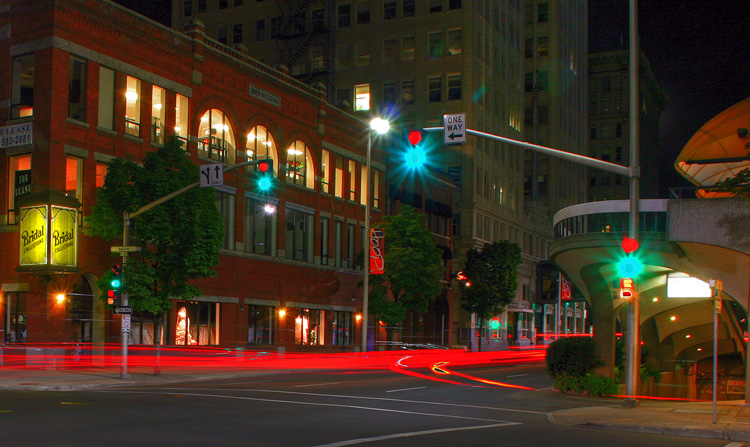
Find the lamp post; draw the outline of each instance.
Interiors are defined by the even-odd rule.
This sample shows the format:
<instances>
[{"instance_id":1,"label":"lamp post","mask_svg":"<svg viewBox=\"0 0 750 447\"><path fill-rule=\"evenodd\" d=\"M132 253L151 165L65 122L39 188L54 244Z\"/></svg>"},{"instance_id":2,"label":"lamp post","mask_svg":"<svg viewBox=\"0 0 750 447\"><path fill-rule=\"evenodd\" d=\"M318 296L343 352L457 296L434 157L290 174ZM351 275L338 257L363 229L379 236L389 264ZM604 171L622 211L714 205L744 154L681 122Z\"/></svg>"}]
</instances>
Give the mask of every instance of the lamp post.
<instances>
[{"instance_id":1,"label":"lamp post","mask_svg":"<svg viewBox=\"0 0 750 447\"><path fill-rule=\"evenodd\" d=\"M370 120L370 129L368 129L368 133L367 156L366 160L367 168L367 184L365 214L365 235L366 243L363 245L364 249L364 269L363 290L362 335L362 352L367 352L368 315L369 297L369 271L370 267L369 262L371 238L370 235L370 214L372 198L371 165L371 158L372 136L373 132L382 135L388 132L390 126L388 121L378 117Z\"/></svg>"}]
</instances>

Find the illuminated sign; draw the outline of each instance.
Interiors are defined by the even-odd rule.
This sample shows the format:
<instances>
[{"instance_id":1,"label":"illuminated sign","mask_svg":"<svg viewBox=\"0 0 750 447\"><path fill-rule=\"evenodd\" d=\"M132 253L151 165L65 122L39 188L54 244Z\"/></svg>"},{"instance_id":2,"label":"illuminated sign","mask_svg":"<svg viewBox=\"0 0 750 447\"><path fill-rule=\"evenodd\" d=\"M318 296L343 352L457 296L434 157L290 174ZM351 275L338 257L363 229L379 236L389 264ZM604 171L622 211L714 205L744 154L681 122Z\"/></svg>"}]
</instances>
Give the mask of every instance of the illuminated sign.
<instances>
[{"instance_id":1,"label":"illuminated sign","mask_svg":"<svg viewBox=\"0 0 750 447\"><path fill-rule=\"evenodd\" d=\"M21 208L20 213L19 229L20 241L20 265L45 265L48 261L48 246L47 242L48 228L48 205L37 205L39 206L25 207Z\"/></svg>"},{"instance_id":2,"label":"illuminated sign","mask_svg":"<svg viewBox=\"0 0 750 447\"><path fill-rule=\"evenodd\" d=\"M52 265L76 267L77 263L77 210L73 208L61 207L52 205L50 243L50 262Z\"/></svg>"},{"instance_id":3,"label":"illuminated sign","mask_svg":"<svg viewBox=\"0 0 750 447\"><path fill-rule=\"evenodd\" d=\"M709 298L713 296L710 285L706 282L684 273L676 273L667 275L667 298Z\"/></svg>"}]
</instances>

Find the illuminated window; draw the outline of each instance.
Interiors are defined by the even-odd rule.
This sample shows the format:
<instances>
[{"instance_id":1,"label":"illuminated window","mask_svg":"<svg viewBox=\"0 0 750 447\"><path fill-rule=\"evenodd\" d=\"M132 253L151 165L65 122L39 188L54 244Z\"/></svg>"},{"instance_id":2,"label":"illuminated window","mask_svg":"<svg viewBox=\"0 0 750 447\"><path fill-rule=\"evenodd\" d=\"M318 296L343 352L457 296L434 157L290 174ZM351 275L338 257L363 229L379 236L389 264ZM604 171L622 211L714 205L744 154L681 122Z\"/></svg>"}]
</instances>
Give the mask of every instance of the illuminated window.
<instances>
[{"instance_id":1,"label":"illuminated window","mask_svg":"<svg viewBox=\"0 0 750 447\"><path fill-rule=\"evenodd\" d=\"M174 129L175 133L178 137L186 142L189 133L188 122L189 103L187 97L179 94L176 94L176 104L175 108L176 112L175 121L175 127ZM186 146L184 146L185 150Z\"/></svg>"},{"instance_id":2,"label":"illuminated window","mask_svg":"<svg viewBox=\"0 0 750 447\"><path fill-rule=\"evenodd\" d=\"M369 191L371 191L373 196L372 205L375 209L379 208L379 195L380 171L375 169L371 169L372 182L371 182Z\"/></svg>"},{"instance_id":3,"label":"illuminated window","mask_svg":"<svg viewBox=\"0 0 750 447\"><path fill-rule=\"evenodd\" d=\"M349 160L348 165L349 189L349 201L356 201L356 162L352 160Z\"/></svg>"},{"instance_id":4,"label":"illuminated window","mask_svg":"<svg viewBox=\"0 0 750 447\"><path fill-rule=\"evenodd\" d=\"M310 189L314 189L314 177L315 173L312 161L311 155L305 143L301 140L297 140L288 147L287 152L287 160L286 171L287 181Z\"/></svg>"},{"instance_id":5,"label":"illuminated window","mask_svg":"<svg viewBox=\"0 0 750 447\"><path fill-rule=\"evenodd\" d=\"M344 180L343 165L343 161L340 156L336 156L335 182L334 188L334 194L336 197L343 198L343 191L344 183L343 185Z\"/></svg>"},{"instance_id":6,"label":"illuminated window","mask_svg":"<svg viewBox=\"0 0 750 447\"><path fill-rule=\"evenodd\" d=\"M204 114L201 119L198 131L198 153L203 156L215 160L232 164L235 164L235 139L233 129L223 111L216 109L211 109Z\"/></svg>"},{"instance_id":7,"label":"illuminated window","mask_svg":"<svg viewBox=\"0 0 750 447\"><path fill-rule=\"evenodd\" d=\"M164 133L165 115L166 109L165 105L166 97L166 90L157 86L153 86L152 91L152 132L151 139L153 143L164 144Z\"/></svg>"},{"instance_id":8,"label":"illuminated window","mask_svg":"<svg viewBox=\"0 0 750 447\"><path fill-rule=\"evenodd\" d=\"M297 313L295 320L295 344L300 345L325 345L325 323L326 319L324 310L310 309L296 309Z\"/></svg>"},{"instance_id":9,"label":"illuminated window","mask_svg":"<svg viewBox=\"0 0 750 447\"><path fill-rule=\"evenodd\" d=\"M100 188L104 186L106 176L108 167L106 163L96 162L95 171L96 169L95 176L96 174L95 180L95 184L96 188Z\"/></svg>"},{"instance_id":10,"label":"illuminated window","mask_svg":"<svg viewBox=\"0 0 750 447\"><path fill-rule=\"evenodd\" d=\"M85 121L86 117L85 102L86 104L86 61L73 57L71 57L69 67L69 85L68 108L68 117L80 121Z\"/></svg>"},{"instance_id":11,"label":"illuminated window","mask_svg":"<svg viewBox=\"0 0 750 447\"><path fill-rule=\"evenodd\" d=\"M370 110L370 88L369 84L364 84L355 86L355 111L365 111Z\"/></svg>"},{"instance_id":12,"label":"illuminated window","mask_svg":"<svg viewBox=\"0 0 750 447\"><path fill-rule=\"evenodd\" d=\"M360 202L363 206L367 204L367 197L369 192L367 185L368 184L367 179L367 166L363 164L361 167L361 172L360 177L361 181L360 190ZM373 172L375 170L370 170Z\"/></svg>"},{"instance_id":13,"label":"illuminated window","mask_svg":"<svg viewBox=\"0 0 750 447\"><path fill-rule=\"evenodd\" d=\"M80 201L82 200L82 189L83 183L82 179L83 165L83 159L78 157L68 156L66 158L65 185L65 194Z\"/></svg>"},{"instance_id":14,"label":"illuminated window","mask_svg":"<svg viewBox=\"0 0 750 447\"><path fill-rule=\"evenodd\" d=\"M16 195L16 188L24 188L24 192L30 192L31 176L31 154L24 154L26 155L10 156L9 159L8 194L8 223L12 224L16 223L15 203Z\"/></svg>"},{"instance_id":15,"label":"illuminated window","mask_svg":"<svg viewBox=\"0 0 750 447\"><path fill-rule=\"evenodd\" d=\"M274 175L277 176L278 166L278 157L275 140L266 127L260 125L252 128L247 136L246 153L248 160L256 160L271 159Z\"/></svg>"},{"instance_id":16,"label":"illuminated window","mask_svg":"<svg viewBox=\"0 0 750 447\"><path fill-rule=\"evenodd\" d=\"M140 136L140 118L141 90L141 81L138 79L127 75L125 97L126 101L125 122L125 133L136 136Z\"/></svg>"},{"instance_id":17,"label":"illuminated window","mask_svg":"<svg viewBox=\"0 0 750 447\"><path fill-rule=\"evenodd\" d=\"M12 87L11 96L11 118L19 118L33 115L34 95L34 87L35 55L32 53L21 56L15 57L12 62L12 79L11 83Z\"/></svg>"},{"instance_id":18,"label":"illuminated window","mask_svg":"<svg viewBox=\"0 0 750 447\"><path fill-rule=\"evenodd\" d=\"M331 175L330 152L327 150L322 150L322 192L329 193L330 189Z\"/></svg>"}]
</instances>

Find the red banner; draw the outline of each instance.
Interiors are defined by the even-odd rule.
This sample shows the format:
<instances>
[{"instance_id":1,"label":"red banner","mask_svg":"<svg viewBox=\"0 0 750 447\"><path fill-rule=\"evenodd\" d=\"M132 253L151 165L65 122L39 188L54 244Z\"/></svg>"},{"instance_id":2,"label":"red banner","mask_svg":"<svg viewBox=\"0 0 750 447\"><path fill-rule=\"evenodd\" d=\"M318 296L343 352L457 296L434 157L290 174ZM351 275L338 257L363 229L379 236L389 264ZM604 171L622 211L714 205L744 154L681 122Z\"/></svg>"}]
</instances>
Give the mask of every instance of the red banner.
<instances>
[{"instance_id":1,"label":"red banner","mask_svg":"<svg viewBox=\"0 0 750 447\"><path fill-rule=\"evenodd\" d=\"M384 274L384 235L382 230L372 229L371 227L370 232L369 274Z\"/></svg>"},{"instance_id":2,"label":"red banner","mask_svg":"<svg viewBox=\"0 0 750 447\"><path fill-rule=\"evenodd\" d=\"M561 276L561 299L564 300L571 300L572 296L571 291L571 286L570 282L566 280L564 276Z\"/></svg>"}]
</instances>

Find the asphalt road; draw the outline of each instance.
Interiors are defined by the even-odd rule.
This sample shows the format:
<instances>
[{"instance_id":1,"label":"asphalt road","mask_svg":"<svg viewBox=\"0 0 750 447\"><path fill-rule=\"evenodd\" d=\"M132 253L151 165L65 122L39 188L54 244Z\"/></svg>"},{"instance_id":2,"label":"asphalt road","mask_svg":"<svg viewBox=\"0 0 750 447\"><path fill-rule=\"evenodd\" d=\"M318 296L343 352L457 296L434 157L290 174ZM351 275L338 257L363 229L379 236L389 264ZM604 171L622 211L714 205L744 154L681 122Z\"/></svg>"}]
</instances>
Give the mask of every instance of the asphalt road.
<instances>
[{"instance_id":1,"label":"asphalt road","mask_svg":"<svg viewBox=\"0 0 750 447\"><path fill-rule=\"evenodd\" d=\"M322 446L330 447L355 445L378 446L597 446L726 446L728 441L605 431L549 424L545 418L548 412L571 407L601 405L601 400L550 392L551 381L540 364L467 368L433 372L426 368L405 374L390 370L315 372L277 372L272 375L253 374L248 377L148 387L128 387L69 392L0 391L0 446ZM530 387L535 390L511 388L503 385Z\"/></svg>"}]
</instances>

